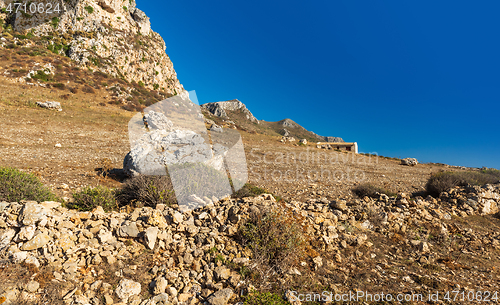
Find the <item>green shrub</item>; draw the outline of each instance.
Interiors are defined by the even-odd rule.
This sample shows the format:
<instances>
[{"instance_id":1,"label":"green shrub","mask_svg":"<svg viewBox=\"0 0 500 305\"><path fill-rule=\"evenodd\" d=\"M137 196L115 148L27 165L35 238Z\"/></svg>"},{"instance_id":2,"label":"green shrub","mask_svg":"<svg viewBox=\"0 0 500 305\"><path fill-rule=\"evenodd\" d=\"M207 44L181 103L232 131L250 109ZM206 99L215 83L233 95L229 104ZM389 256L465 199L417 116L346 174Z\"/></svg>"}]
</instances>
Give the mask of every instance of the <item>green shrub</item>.
<instances>
[{"instance_id":1,"label":"green shrub","mask_svg":"<svg viewBox=\"0 0 500 305\"><path fill-rule=\"evenodd\" d=\"M35 175L22 172L14 168L4 167L0 167L0 201L17 202L23 200L32 200L40 202L47 201L54 201L59 199L46 187L45 187Z\"/></svg>"},{"instance_id":2,"label":"green shrub","mask_svg":"<svg viewBox=\"0 0 500 305\"><path fill-rule=\"evenodd\" d=\"M397 194L387 190L380 187L377 187L367 183L359 185L351 190L353 193L360 198L364 198L366 196L373 198L377 198L380 196L376 193L385 194L390 197L396 196Z\"/></svg>"},{"instance_id":3,"label":"green shrub","mask_svg":"<svg viewBox=\"0 0 500 305\"><path fill-rule=\"evenodd\" d=\"M291 303L283 299L280 295L273 293L268 292L264 293L253 291L246 296L244 296L244 305L290 305Z\"/></svg>"},{"instance_id":4,"label":"green shrub","mask_svg":"<svg viewBox=\"0 0 500 305\"><path fill-rule=\"evenodd\" d=\"M139 206L143 205L152 207L156 207L157 204L164 204L168 206L177 203L172 184L169 176L152 176L140 175L135 177L134 177L127 180L119 191L118 198L121 206L130 205L135 206Z\"/></svg>"},{"instance_id":5,"label":"green shrub","mask_svg":"<svg viewBox=\"0 0 500 305\"><path fill-rule=\"evenodd\" d=\"M46 72L42 70L38 70L37 73L31 76L32 79L35 79L43 81L50 81L52 79L52 75L51 74L47 74Z\"/></svg>"},{"instance_id":6,"label":"green shrub","mask_svg":"<svg viewBox=\"0 0 500 305\"><path fill-rule=\"evenodd\" d=\"M125 6L123 6L123 9L126 11L128 11L128 8Z\"/></svg>"},{"instance_id":7,"label":"green shrub","mask_svg":"<svg viewBox=\"0 0 500 305\"><path fill-rule=\"evenodd\" d=\"M238 235L245 245L249 247L253 253L253 259L256 263L256 271L261 274L267 274L271 269L279 274L283 274L289 271L293 267L298 266L301 260L305 259L309 250L309 246L308 239L304 232L304 228L302 225L303 218L299 215L295 215L291 210L279 204L271 208L261 207L259 211L252 212L248 219L241 224Z\"/></svg>"},{"instance_id":8,"label":"green shrub","mask_svg":"<svg viewBox=\"0 0 500 305\"><path fill-rule=\"evenodd\" d=\"M58 17L53 17L51 20L51 24L54 29L56 29L58 27L60 20Z\"/></svg>"},{"instance_id":9,"label":"green shrub","mask_svg":"<svg viewBox=\"0 0 500 305\"><path fill-rule=\"evenodd\" d=\"M65 55L69 50L69 45L57 44L49 44L47 47L47 49L53 53L57 54L61 53L61 49Z\"/></svg>"},{"instance_id":10,"label":"green shrub","mask_svg":"<svg viewBox=\"0 0 500 305\"><path fill-rule=\"evenodd\" d=\"M253 185L249 183L246 183L242 188L233 194L234 199L235 198L254 197L258 196L262 194L269 193L268 191L262 188Z\"/></svg>"},{"instance_id":11,"label":"green shrub","mask_svg":"<svg viewBox=\"0 0 500 305\"><path fill-rule=\"evenodd\" d=\"M108 212L114 210L118 208L117 202L114 191L106 187L102 186L95 187L87 187L83 189L79 192L73 194L74 202L65 205L69 208L76 209L82 211L88 211L92 210L98 206L101 206L104 210Z\"/></svg>"},{"instance_id":12,"label":"green shrub","mask_svg":"<svg viewBox=\"0 0 500 305\"><path fill-rule=\"evenodd\" d=\"M90 14L91 14L95 11L94 10L92 6L87 6L83 8Z\"/></svg>"},{"instance_id":13,"label":"green shrub","mask_svg":"<svg viewBox=\"0 0 500 305\"><path fill-rule=\"evenodd\" d=\"M457 186L477 185L492 184L500 182L500 171L493 169L485 169L487 170L475 171L453 172L441 172L431 175L426 185L426 190L428 194L438 198L441 193Z\"/></svg>"}]
</instances>

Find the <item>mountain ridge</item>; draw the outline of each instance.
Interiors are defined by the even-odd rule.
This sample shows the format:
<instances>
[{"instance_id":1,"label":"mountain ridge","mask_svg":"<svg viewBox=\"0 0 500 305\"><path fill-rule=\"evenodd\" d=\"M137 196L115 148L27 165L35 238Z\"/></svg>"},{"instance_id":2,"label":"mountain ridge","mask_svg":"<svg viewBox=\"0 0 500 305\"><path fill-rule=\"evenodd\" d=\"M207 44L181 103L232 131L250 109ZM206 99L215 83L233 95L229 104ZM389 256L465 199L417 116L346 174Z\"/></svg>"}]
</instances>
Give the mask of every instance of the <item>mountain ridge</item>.
<instances>
[{"instance_id":1,"label":"mountain ridge","mask_svg":"<svg viewBox=\"0 0 500 305\"><path fill-rule=\"evenodd\" d=\"M251 124L258 124L262 128L258 128L264 133L262 129L270 129L273 134L272 135L290 136L299 139L304 139L316 142L344 142L344 140L340 137L321 136L305 128L291 119L287 118L274 122L270 122L262 120L258 120L250 111L245 104L235 98L234 100L207 103L200 105L203 111L205 116L212 120L215 118L221 120L229 121L235 123L235 125L245 130L251 130L258 132L255 128L252 128Z\"/></svg>"}]
</instances>

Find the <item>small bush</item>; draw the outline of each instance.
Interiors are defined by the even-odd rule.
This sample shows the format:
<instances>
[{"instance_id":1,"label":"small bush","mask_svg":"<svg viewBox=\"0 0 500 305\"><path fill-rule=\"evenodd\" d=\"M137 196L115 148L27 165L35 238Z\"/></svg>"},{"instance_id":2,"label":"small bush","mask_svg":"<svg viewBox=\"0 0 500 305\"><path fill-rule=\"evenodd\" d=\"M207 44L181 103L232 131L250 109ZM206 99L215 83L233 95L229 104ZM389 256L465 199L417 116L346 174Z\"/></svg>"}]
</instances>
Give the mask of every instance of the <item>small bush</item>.
<instances>
[{"instance_id":1,"label":"small bush","mask_svg":"<svg viewBox=\"0 0 500 305\"><path fill-rule=\"evenodd\" d=\"M157 204L164 204L168 206L177 203L172 184L169 176L150 176L140 175L127 180L119 191L118 198L121 206L129 205L136 206L143 205L152 207L156 207Z\"/></svg>"},{"instance_id":2,"label":"small bush","mask_svg":"<svg viewBox=\"0 0 500 305\"><path fill-rule=\"evenodd\" d=\"M364 198L366 196L373 198L377 198L380 196L376 193L385 194L390 197L396 196L397 194L382 188L374 186L370 184L366 183L367 184L362 184L358 186L353 189L352 190L353 193L360 198Z\"/></svg>"},{"instance_id":3,"label":"small bush","mask_svg":"<svg viewBox=\"0 0 500 305\"><path fill-rule=\"evenodd\" d=\"M268 191L262 188L253 185L248 183L246 183L242 188L233 194L233 197L236 198L250 197L254 197L258 196L262 194L269 193Z\"/></svg>"},{"instance_id":4,"label":"small bush","mask_svg":"<svg viewBox=\"0 0 500 305\"><path fill-rule=\"evenodd\" d=\"M53 88L54 87L61 90L65 89L65 84L61 83L55 83L57 84L53 84Z\"/></svg>"},{"instance_id":5,"label":"small bush","mask_svg":"<svg viewBox=\"0 0 500 305\"><path fill-rule=\"evenodd\" d=\"M69 50L69 45L55 44L49 44L47 47L47 49L56 54L60 54L61 50L66 54Z\"/></svg>"},{"instance_id":6,"label":"small bush","mask_svg":"<svg viewBox=\"0 0 500 305\"><path fill-rule=\"evenodd\" d=\"M95 90L89 86L86 86L81 90L86 93L95 94Z\"/></svg>"},{"instance_id":7,"label":"small bush","mask_svg":"<svg viewBox=\"0 0 500 305\"><path fill-rule=\"evenodd\" d=\"M308 239L304 232L302 224L303 219L282 205L278 204L277 206L266 210L264 206L257 212L252 213L246 221L240 226L239 233L240 239L253 251L253 259L257 262L255 269L260 274L270 274L269 270L282 274L286 273L293 267L298 266L301 260L305 259L307 255L309 247Z\"/></svg>"},{"instance_id":8,"label":"small bush","mask_svg":"<svg viewBox=\"0 0 500 305\"><path fill-rule=\"evenodd\" d=\"M94 10L92 6L87 6L83 8L90 14L91 14L95 11Z\"/></svg>"},{"instance_id":9,"label":"small bush","mask_svg":"<svg viewBox=\"0 0 500 305\"><path fill-rule=\"evenodd\" d=\"M53 75L49 74L42 70L38 70L37 73L31 76L32 79L36 79L42 81L51 81L53 77L51 76Z\"/></svg>"},{"instance_id":10,"label":"small bush","mask_svg":"<svg viewBox=\"0 0 500 305\"><path fill-rule=\"evenodd\" d=\"M486 169L488 170L457 172L442 172L431 175L426 185L426 190L430 196L438 197L441 193L457 186L477 185L492 184L500 182L500 171L492 169Z\"/></svg>"},{"instance_id":11,"label":"small bush","mask_svg":"<svg viewBox=\"0 0 500 305\"><path fill-rule=\"evenodd\" d=\"M253 291L248 294L248 295L244 297L244 305L290 305L291 303L283 299L280 295L269 292L264 293Z\"/></svg>"},{"instance_id":12,"label":"small bush","mask_svg":"<svg viewBox=\"0 0 500 305\"><path fill-rule=\"evenodd\" d=\"M53 17L51 20L51 24L55 30L57 28L60 22L60 19L57 17Z\"/></svg>"},{"instance_id":13,"label":"small bush","mask_svg":"<svg viewBox=\"0 0 500 305\"><path fill-rule=\"evenodd\" d=\"M79 192L73 194L74 202L66 205L69 208L76 209L82 211L88 211L92 210L98 206L101 206L104 210L108 212L114 210L118 208L117 202L114 191L106 187L102 186L95 187L87 187L83 189Z\"/></svg>"},{"instance_id":14,"label":"small bush","mask_svg":"<svg viewBox=\"0 0 500 305\"><path fill-rule=\"evenodd\" d=\"M47 201L54 201L59 199L46 187L45 187L35 175L22 172L14 168L4 167L0 167L0 201L17 202L24 200L32 200L40 202Z\"/></svg>"}]
</instances>

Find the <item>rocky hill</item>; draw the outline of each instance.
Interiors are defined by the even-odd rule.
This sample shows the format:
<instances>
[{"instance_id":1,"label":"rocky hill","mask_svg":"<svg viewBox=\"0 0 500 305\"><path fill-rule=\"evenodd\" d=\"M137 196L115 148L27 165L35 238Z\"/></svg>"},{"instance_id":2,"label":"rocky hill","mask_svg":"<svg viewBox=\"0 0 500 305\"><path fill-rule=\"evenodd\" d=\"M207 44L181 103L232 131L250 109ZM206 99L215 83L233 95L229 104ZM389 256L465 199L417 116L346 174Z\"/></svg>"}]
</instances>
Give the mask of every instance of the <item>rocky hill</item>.
<instances>
[{"instance_id":1,"label":"rocky hill","mask_svg":"<svg viewBox=\"0 0 500 305\"><path fill-rule=\"evenodd\" d=\"M259 124L259 122L242 102L236 99L234 100L226 101L210 103L203 104L202 108L210 113L215 116L226 119L228 119L231 117L227 114L235 114L235 112L241 113L244 115L245 119L253 123Z\"/></svg>"},{"instance_id":2,"label":"rocky hill","mask_svg":"<svg viewBox=\"0 0 500 305\"><path fill-rule=\"evenodd\" d=\"M306 139L313 142L343 142L343 139L339 137L326 137L318 135L316 133L307 130L299 124L288 118L277 122L267 122L262 120L258 120L242 102L238 100L230 100L221 102L207 103L202 105L202 109L206 117L217 122L222 125L230 126L257 133L274 136L278 136L293 137L297 139Z\"/></svg>"},{"instance_id":3,"label":"rocky hill","mask_svg":"<svg viewBox=\"0 0 500 305\"><path fill-rule=\"evenodd\" d=\"M136 5L135 0L126 1L116 0L66 0L61 2L51 1L46 2L52 4L53 9L51 13L46 13L48 6L43 6L42 12L30 13L28 5L27 11L9 12L5 9L13 2L6 0L0 0L0 8L3 8L0 18L3 26L3 46L7 45L7 40L17 37L24 41L15 44L25 47L31 47L38 45L48 48L54 52L67 56L80 66L99 71L131 82L135 82L147 88L152 89L162 90L172 95L179 94L184 90L177 77L171 61L165 52L166 48L165 43L161 36L151 29L149 18ZM54 11L57 4L58 12Z\"/></svg>"}]
</instances>

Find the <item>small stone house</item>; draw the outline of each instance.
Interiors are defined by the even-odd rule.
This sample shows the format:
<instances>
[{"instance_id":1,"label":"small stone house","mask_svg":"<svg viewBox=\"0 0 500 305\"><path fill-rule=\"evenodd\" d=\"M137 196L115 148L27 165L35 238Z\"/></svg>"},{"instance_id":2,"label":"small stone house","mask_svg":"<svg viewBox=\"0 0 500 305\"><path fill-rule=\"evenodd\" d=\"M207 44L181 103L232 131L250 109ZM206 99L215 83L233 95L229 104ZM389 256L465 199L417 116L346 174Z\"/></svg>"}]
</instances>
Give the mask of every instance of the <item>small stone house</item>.
<instances>
[{"instance_id":1,"label":"small stone house","mask_svg":"<svg viewBox=\"0 0 500 305\"><path fill-rule=\"evenodd\" d=\"M358 152L358 147L357 142L318 142L316 146L318 148L329 149L345 151L349 151L353 152L357 154Z\"/></svg>"}]
</instances>

